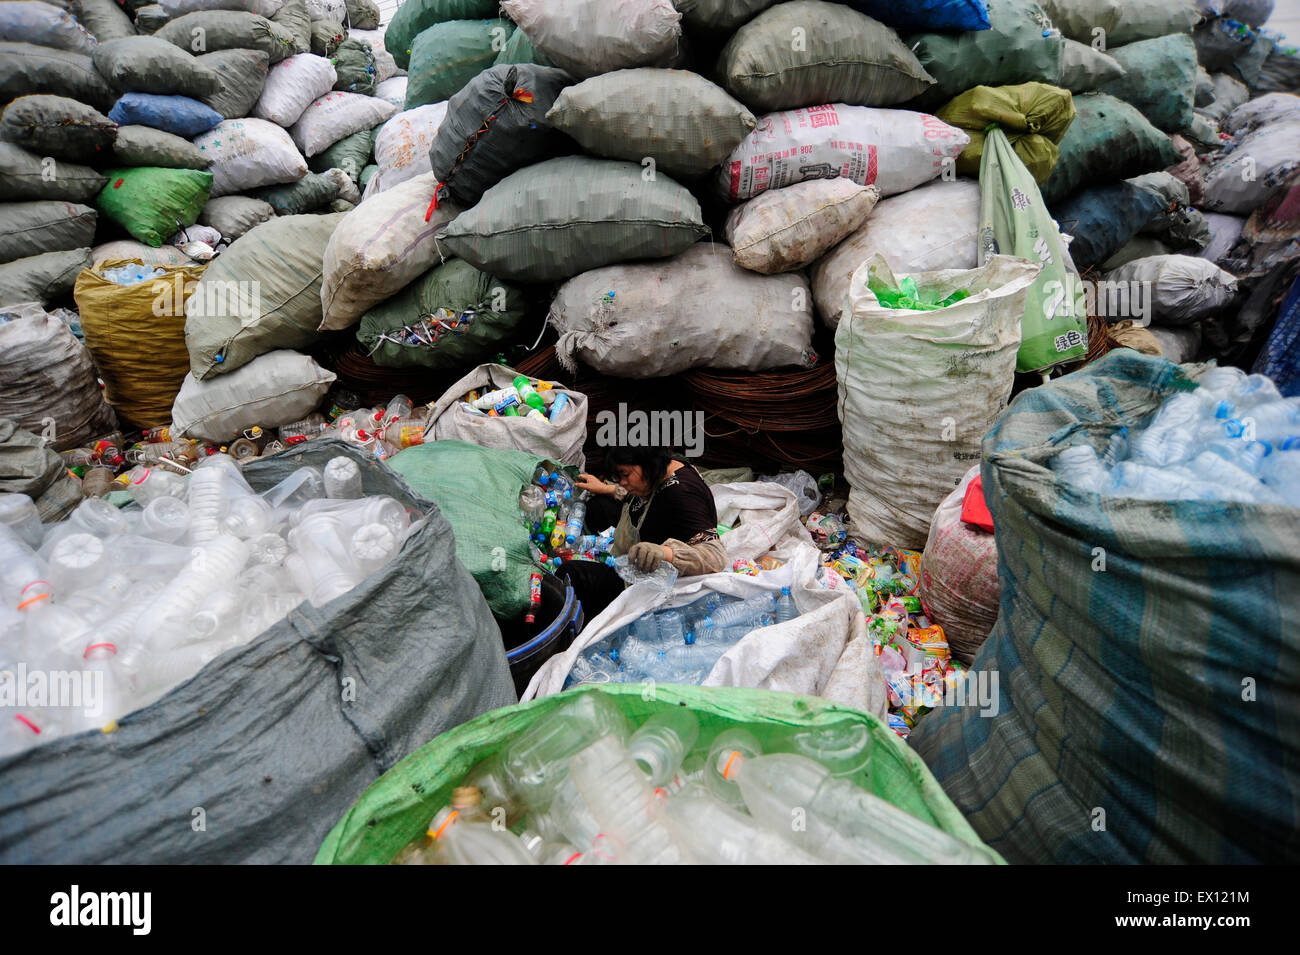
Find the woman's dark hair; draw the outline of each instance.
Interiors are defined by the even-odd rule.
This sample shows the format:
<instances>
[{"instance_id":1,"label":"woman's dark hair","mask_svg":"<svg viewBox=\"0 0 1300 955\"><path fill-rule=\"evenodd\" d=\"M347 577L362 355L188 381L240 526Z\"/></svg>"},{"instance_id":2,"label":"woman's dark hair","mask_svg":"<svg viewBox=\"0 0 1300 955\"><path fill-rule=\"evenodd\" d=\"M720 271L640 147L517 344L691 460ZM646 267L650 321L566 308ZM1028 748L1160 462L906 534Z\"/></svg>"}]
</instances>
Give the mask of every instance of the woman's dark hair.
<instances>
[{"instance_id":1,"label":"woman's dark hair","mask_svg":"<svg viewBox=\"0 0 1300 955\"><path fill-rule=\"evenodd\" d=\"M666 475L672 456L670 449L656 446L614 446L607 451L605 457L606 466L611 469L619 465L628 466L640 466L644 477L652 487L658 484Z\"/></svg>"}]
</instances>

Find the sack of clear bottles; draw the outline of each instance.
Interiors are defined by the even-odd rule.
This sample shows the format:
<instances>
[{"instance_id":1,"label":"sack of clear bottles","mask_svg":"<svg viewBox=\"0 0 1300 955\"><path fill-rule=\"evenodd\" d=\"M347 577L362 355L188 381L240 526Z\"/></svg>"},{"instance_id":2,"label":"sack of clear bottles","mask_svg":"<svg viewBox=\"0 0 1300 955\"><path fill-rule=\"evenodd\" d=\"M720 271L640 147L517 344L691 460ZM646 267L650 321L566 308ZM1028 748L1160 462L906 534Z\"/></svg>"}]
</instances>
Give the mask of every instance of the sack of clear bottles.
<instances>
[{"instance_id":1,"label":"sack of clear bottles","mask_svg":"<svg viewBox=\"0 0 1300 955\"><path fill-rule=\"evenodd\" d=\"M132 503L120 509L101 499L86 499L62 523L42 525L26 497L11 494L0 500L0 671L50 674L95 671L100 697L97 707L72 707L37 698L0 722L0 757L82 730L100 728L156 700L222 654L252 640L304 601L323 607L393 561L413 527L406 508L392 497L364 494L359 461L343 454L329 459L323 467L302 467L262 494L254 491L233 459L219 453L201 460L188 475L158 467L136 467L127 486Z\"/></svg>"},{"instance_id":2,"label":"sack of clear bottles","mask_svg":"<svg viewBox=\"0 0 1300 955\"><path fill-rule=\"evenodd\" d=\"M578 655L567 678L564 688L587 683L633 683L650 682L700 685L726 652L755 630L792 620L799 615L789 586L777 592L765 591L743 598L710 591L686 605L649 612L604 637Z\"/></svg>"},{"instance_id":3,"label":"sack of clear bottles","mask_svg":"<svg viewBox=\"0 0 1300 955\"><path fill-rule=\"evenodd\" d=\"M1171 395L1140 428L1114 430L1099 447L1085 442L1070 444L1051 458L1051 467L1069 486L1101 495L1158 501L1197 500L1300 507L1300 398L1284 398L1269 378L1230 367L1210 369L1198 379L1198 387Z\"/></svg>"},{"instance_id":4,"label":"sack of clear bottles","mask_svg":"<svg viewBox=\"0 0 1300 955\"><path fill-rule=\"evenodd\" d=\"M980 843L961 840L889 802L873 792L873 750L878 744L865 722L851 720L814 727L787 727L759 736L744 727L707 728L687 706L661 707L637 726L603 692L584 692L536 722L470 770L422 834L396 854L393 864L646 865L698 864L777 865L860 864L996 864L1000 859Z\"/></svg>"}]
</instances>

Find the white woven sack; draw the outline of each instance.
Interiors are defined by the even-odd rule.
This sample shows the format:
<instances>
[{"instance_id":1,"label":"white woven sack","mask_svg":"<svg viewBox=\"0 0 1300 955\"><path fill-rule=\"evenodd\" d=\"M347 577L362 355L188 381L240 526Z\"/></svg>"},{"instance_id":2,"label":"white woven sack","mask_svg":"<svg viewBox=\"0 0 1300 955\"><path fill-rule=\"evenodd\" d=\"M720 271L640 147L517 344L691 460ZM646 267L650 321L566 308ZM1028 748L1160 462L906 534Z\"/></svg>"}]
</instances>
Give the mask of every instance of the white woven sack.
<instances>
[{"instance_id":1,"label":"white woven sack","mask_svg":"<svg viewBox=\"0 0 1300 955\"><path fill-rule=\"evenodd\" d=\"M974 269L978 263L978 235L981 197L978 183L970 180L936 181L904 194L879 201L865 223L813 266L810 275L817 312L824 323L833 330L839 322L853 272L872 255L883 254L896 272L907 273L945 269Z\"/></svg>"},{"instance_id":2,"label":"white woven sack","mask_svg":"<svg viewBox=\"0 0 1300 955\"><path fill-rule=\"evenodd\" d=\"M839 414L844 434L844 474L851 487L848 505L852 534L859 540L922 550L934 510L980 456L982 439L1007 404L1013 382L1027 293L1041 266L1016 257L995 254L978 269L925 272L912 275L918 286L941 299L960 289L971 293L969 297L934 312L884 308L867 285L874 275L896 286L884 257L876 255L854 272L847 307L835 335Z\"/></svg>"},{"instance_id":3,"label":"white woven sack","mask_svg":"<svg viewBox=\"0 0 1300 955\"><path fill-rule=\"evenodd\" d=\"M320 97L310 104L289 131L299 150L308 157L314 156L345 137L364 129L369 129L389 119L398 110L394 105L371 96L334 90Z\"/></svg>"},{"instance_id":4,"label":"white woven sack","mask_svg":"<svg viewBox=\"0 0 1300 955\"><path fill-rule=\"evenodd\" d=\"M242 193L257 187L297 181L308 172L307 164L287 132L272 122L255 118L228 119L192 141L213 161L209 170L214 174L210 198Z\"/></svg>"},{"instance_id":5,"label":"white woven sack","mask_svg":"<svg viewBox=\"0 0 1300 955\"><path fill-rule=\"evenodd\" d=\"M270 68L261 95L252 112L253 116L268 120L286 128L293 126L312 102L331 91L337 79L335 67L329 59L309 53L301 53L283 60Z\"/></svg>"}]
</instances>

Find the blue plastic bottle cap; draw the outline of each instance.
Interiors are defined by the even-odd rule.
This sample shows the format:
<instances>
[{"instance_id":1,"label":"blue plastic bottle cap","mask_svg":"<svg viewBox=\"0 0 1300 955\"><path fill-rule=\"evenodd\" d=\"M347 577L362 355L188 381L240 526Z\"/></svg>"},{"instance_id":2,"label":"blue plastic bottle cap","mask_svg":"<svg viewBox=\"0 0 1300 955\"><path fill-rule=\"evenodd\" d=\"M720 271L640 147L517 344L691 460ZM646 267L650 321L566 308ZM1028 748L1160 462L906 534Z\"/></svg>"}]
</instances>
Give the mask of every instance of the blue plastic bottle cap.
<instances>
[{"instance_id":1,"label":"blue plastic bottle cap","mask_svg":"<svg viewBox=\"0 0 1300 955\"><path fill-rule=\"evenodd\" d=\"M783 587L781 591L783 596L789 596L791 593L791 589L788 587Z\"/></svg>"},{"instance_id":2,"label":"blue plastic bottle cap","mask_svg":"<svg viewBox=\"0 0 1300 955\"><path fill-rule=\"evenodd\" d=\"M688 645L693 645L696 639L694 632L688 632L685 636L685 643Z\"/></svg>"},{"instance_id":3,"label":"blue plastic bottle cap","mask_svg":"<svg viewBox=\"0 0 1300 955\"><path fill-rule=\"evenodd\" d=\"M214 363L223 363L225 359L224 355L216 355L214 358Z\"/></svg>"}]
</instances>

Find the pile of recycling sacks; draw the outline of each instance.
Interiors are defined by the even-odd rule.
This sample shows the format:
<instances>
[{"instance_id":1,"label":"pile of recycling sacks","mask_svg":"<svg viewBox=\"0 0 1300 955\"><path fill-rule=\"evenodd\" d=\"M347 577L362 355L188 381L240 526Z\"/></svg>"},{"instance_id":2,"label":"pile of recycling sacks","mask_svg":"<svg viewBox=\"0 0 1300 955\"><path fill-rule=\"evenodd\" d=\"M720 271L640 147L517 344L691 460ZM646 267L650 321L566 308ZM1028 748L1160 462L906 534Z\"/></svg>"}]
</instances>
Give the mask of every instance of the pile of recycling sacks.
<instances>
[{"instance_id":1,"label":"pile of recycling sacks","mask_svg":"<svg viewBox=\"0 0 1300 955\"><path fill-rule=\"evenodd\" d=\"M27 493L46 522L73 515L83 499L124 490L155 466L186 474L216 454L250 465L335 440L432 501L439 496L394 462L439 442L461 441L512 458L510 468L603 469L595 408L575 382L592 375L675 396L691 371L744 372L747 389L779 396L785 374L834 365L843 470L819 482L779 455L780 431L755 430L753 468L741 477L710 476L730 565L720 590L737 598L790 586L800 614L766 659L740 640L703 683L805 692L873 713L905 740L964 683L998 622L1002 592L986 437L1028 397L1088 371L1121 349L1183 365L1214 360L1272 377L1285 397L1300 391L1295 342L1300 336L1300 55L1268 26L1271 0L743 0L410 0L383 8L368 0L0 0L0 490ZM581 647L652 607L627 596L537 673L525 697L560 693ZM545 380L514 367L550 349L560 373ZM805 671L783 665L816 645L825 658ZM456 527L457 548L491 549ZM519 401L477 404L514 387ZM517 488L500 504L515 520ZM472 495L481 474L458 475Z\"/></svg>"}]
</instances>

